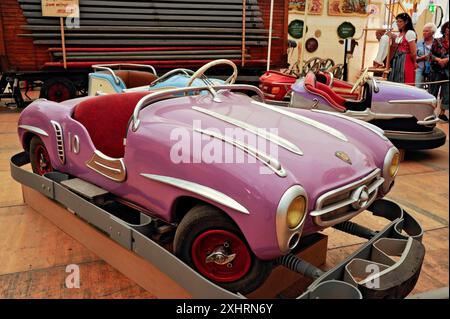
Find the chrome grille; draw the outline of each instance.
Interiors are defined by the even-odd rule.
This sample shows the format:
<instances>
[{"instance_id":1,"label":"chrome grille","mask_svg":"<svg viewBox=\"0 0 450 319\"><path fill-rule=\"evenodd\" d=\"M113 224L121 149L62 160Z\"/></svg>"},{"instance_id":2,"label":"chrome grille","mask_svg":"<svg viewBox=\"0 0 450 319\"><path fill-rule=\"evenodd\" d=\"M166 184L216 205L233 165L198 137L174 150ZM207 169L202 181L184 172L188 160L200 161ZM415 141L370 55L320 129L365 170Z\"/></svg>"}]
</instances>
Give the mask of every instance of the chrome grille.
<instances>
[{"instance_id":1,"label":"chrome grille","mask_svg":"<svg viewBox=\"0 0 450 319\"><path fill-rule=\"evenodd\" d=\"M363 179L326 193L320 196L317 201L315 210L310 213L315 224L322 227L328 227L347 220L353 217L370 206L370 205L376 198L379 188L384 183L384 179L381 176L381 169L376 169Z\"/></svg>"},{"instance_id":2,"label":"chrome grille","mask_svg":"<svg viewBox=\"0 0 450 319\"><path fill-rule=\"evenodd\" d=\"M65 154L64 147L63 132L61 126L58 122L52 121L51 122L51 123L55 131L58 156L58 157L62 165L63 164L64 166L65 162Z\"/></svg>"}]
</instances>

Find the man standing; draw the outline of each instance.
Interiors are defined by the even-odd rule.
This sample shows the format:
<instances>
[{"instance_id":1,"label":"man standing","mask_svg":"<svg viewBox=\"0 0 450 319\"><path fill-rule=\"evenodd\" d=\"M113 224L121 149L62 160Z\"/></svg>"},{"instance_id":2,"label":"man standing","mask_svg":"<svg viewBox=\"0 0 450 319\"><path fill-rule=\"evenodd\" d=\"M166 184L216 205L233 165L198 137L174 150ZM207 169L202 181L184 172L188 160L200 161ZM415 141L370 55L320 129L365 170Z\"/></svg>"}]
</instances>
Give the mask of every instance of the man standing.
<instances>
[{"instance_id":1,"label":"man standing","mask_svg":"<svg viewBox=\"0 0 450 319\"><path fill-rule=\"evenodd\" d=\"M433 42L433 37L437 29L435 23L426 23L423 28L423 40L417 41L417 59L418 67L416 70L415 79L416 87L423 88L422 83L430 80L431 71L430 56L431 49Z\"/></svg>"}]
</instances>

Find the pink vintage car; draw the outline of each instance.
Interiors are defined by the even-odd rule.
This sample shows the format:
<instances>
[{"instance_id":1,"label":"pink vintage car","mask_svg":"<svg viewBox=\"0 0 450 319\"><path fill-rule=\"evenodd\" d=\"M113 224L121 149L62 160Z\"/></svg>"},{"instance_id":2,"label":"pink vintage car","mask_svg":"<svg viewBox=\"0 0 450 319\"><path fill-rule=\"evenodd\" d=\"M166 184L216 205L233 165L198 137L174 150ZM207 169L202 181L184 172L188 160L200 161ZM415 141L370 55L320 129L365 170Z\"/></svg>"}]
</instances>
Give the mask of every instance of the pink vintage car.
<instances>
[{"instance_id":1,"label":"pink vintage car","mask_svg":"<svg viewBox=\"0 0 450 319\"><path fill-rule=\"evenodd\" d=\"M158 219L175 230L173 249L175 255L210 280L232 291L250 292L262 284L272 269L274 260L289 253L296 248L303 236L346 221L363 211L376 200L387 194L393 185L399 167L399 152L377 128L367 123L301 109L286 109L260 102L236 91L252 91L264 99L261 90L247 85L168 89L164 91L128 93L82 98L59 103L43 100L35 101L21 113L18 132L24 149L29 152L33 171L40 175L56 170L77 178L87 185L108 191L110 197ZM244 162L227 161L225 153L208 162L197 156L195 146L211 154L211 142L216 147L230 150ZM185 144L180 144L180 137L200 143L180 153ZM248 139L261 140L269 145L265 152L251 144ZM245 135L234 134L237 130Z\"/></svg>"}]
</instances>

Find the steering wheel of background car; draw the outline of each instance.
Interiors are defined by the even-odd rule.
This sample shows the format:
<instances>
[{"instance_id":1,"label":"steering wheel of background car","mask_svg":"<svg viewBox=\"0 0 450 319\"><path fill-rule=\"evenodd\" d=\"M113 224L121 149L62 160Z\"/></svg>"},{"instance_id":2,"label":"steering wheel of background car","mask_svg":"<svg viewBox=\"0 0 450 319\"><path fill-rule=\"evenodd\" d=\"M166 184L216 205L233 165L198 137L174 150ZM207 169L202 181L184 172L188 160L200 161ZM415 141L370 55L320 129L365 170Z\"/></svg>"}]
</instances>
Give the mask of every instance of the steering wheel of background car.
<instances>
[{"instance_id":1,"label":"steering wheel of background car","mask_svg":"<svg viewBox=\"0 0 450 319\"><path fill-rule=\"evenodd\" d=\"M318 57L314 57L305 62L305 64L303 68L303 74L305 74L305 75L309 72L317 73L320 69L322 61L322 59Z\"/></svg>"},{"instance_id":2,"label":"steering wheel of background car","mask_svg":"<svg viewBox=\"0 0 450 319\"><path fill-rule=\"evenodd\" d=\"M354 93L358 87L363 85L366 81L368 73L368 68L365 68L361 75L355 83L350 93Z\"/></svg>"},{"instance_id":3,"label":"steering wheel of background car","mask_svg":"<svg viewBox=\"0 0 450 319\"><path fill-rule=\"evenodd\" d=\"M321 61L320 66L320 70L325 71L329 70L329 69L335 65L334 61L333 60L328 58Z\"/></svg>"},{"instance_id":4,"label":"steering wheel of background car","mask_svg":"<svg viewBox=\"0 0 450 319\"><path fill-rule=\"evenodd\" d=\"M219 65L228 65L232 67L233 69L233 73L225 82L225 84L234 84L237 78L238 74L237 66L231 61L226 59L220 59L218 60L212 61L208 63L203 66L192 75L187 84L188 87L192 85L197 78L199 78L205 74L207 70L208 70L212 67Z\"/></svg>"}]
</instances>

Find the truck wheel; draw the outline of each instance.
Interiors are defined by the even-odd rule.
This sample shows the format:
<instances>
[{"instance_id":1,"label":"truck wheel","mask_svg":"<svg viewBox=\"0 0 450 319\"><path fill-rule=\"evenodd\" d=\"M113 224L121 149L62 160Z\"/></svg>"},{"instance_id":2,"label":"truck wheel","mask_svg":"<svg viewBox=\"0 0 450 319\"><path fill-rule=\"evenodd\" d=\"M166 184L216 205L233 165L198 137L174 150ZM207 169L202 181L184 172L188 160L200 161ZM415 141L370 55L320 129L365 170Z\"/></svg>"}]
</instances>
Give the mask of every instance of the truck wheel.
<instances>
[{"instance_id":1,"label":"truck wheel","mask_svg":"<svg viewBox=\"0 0 450 319\"><path fill-rule=\"evenodd\" d=\"M34 136L31 141L30 146L30 159L33 172L41 176L45 174L53 171L49 154L44 144L40 138L36 136Z\"/></svg>"},{"instance_id":2,"label":"truck wheel","mask_svg":"<svg viewBox=\"0 0 450 319\"><path fill-rule=\"evenodd\" d=\"M51 78L46 80L43 85L40 92L40 97L56 102L62 102L76 97L77 90L73 82L66 78Z\"/></svg>"},{"instance_id":3,"label":"truck wheel","mask_svg":"<svg viewBox=\"0 0 450 319\"><path fill-rule=\"evenodd\" d=\"M241 232L234 222L214 207L205 205L199 205L191 209L182 220L177 229L174 240L174 254L208 279L230 291L246 294L256 289L266 280L272 269L272 261L262 261L254 255L245 240Z\"/></svg>"}]
</instances>

